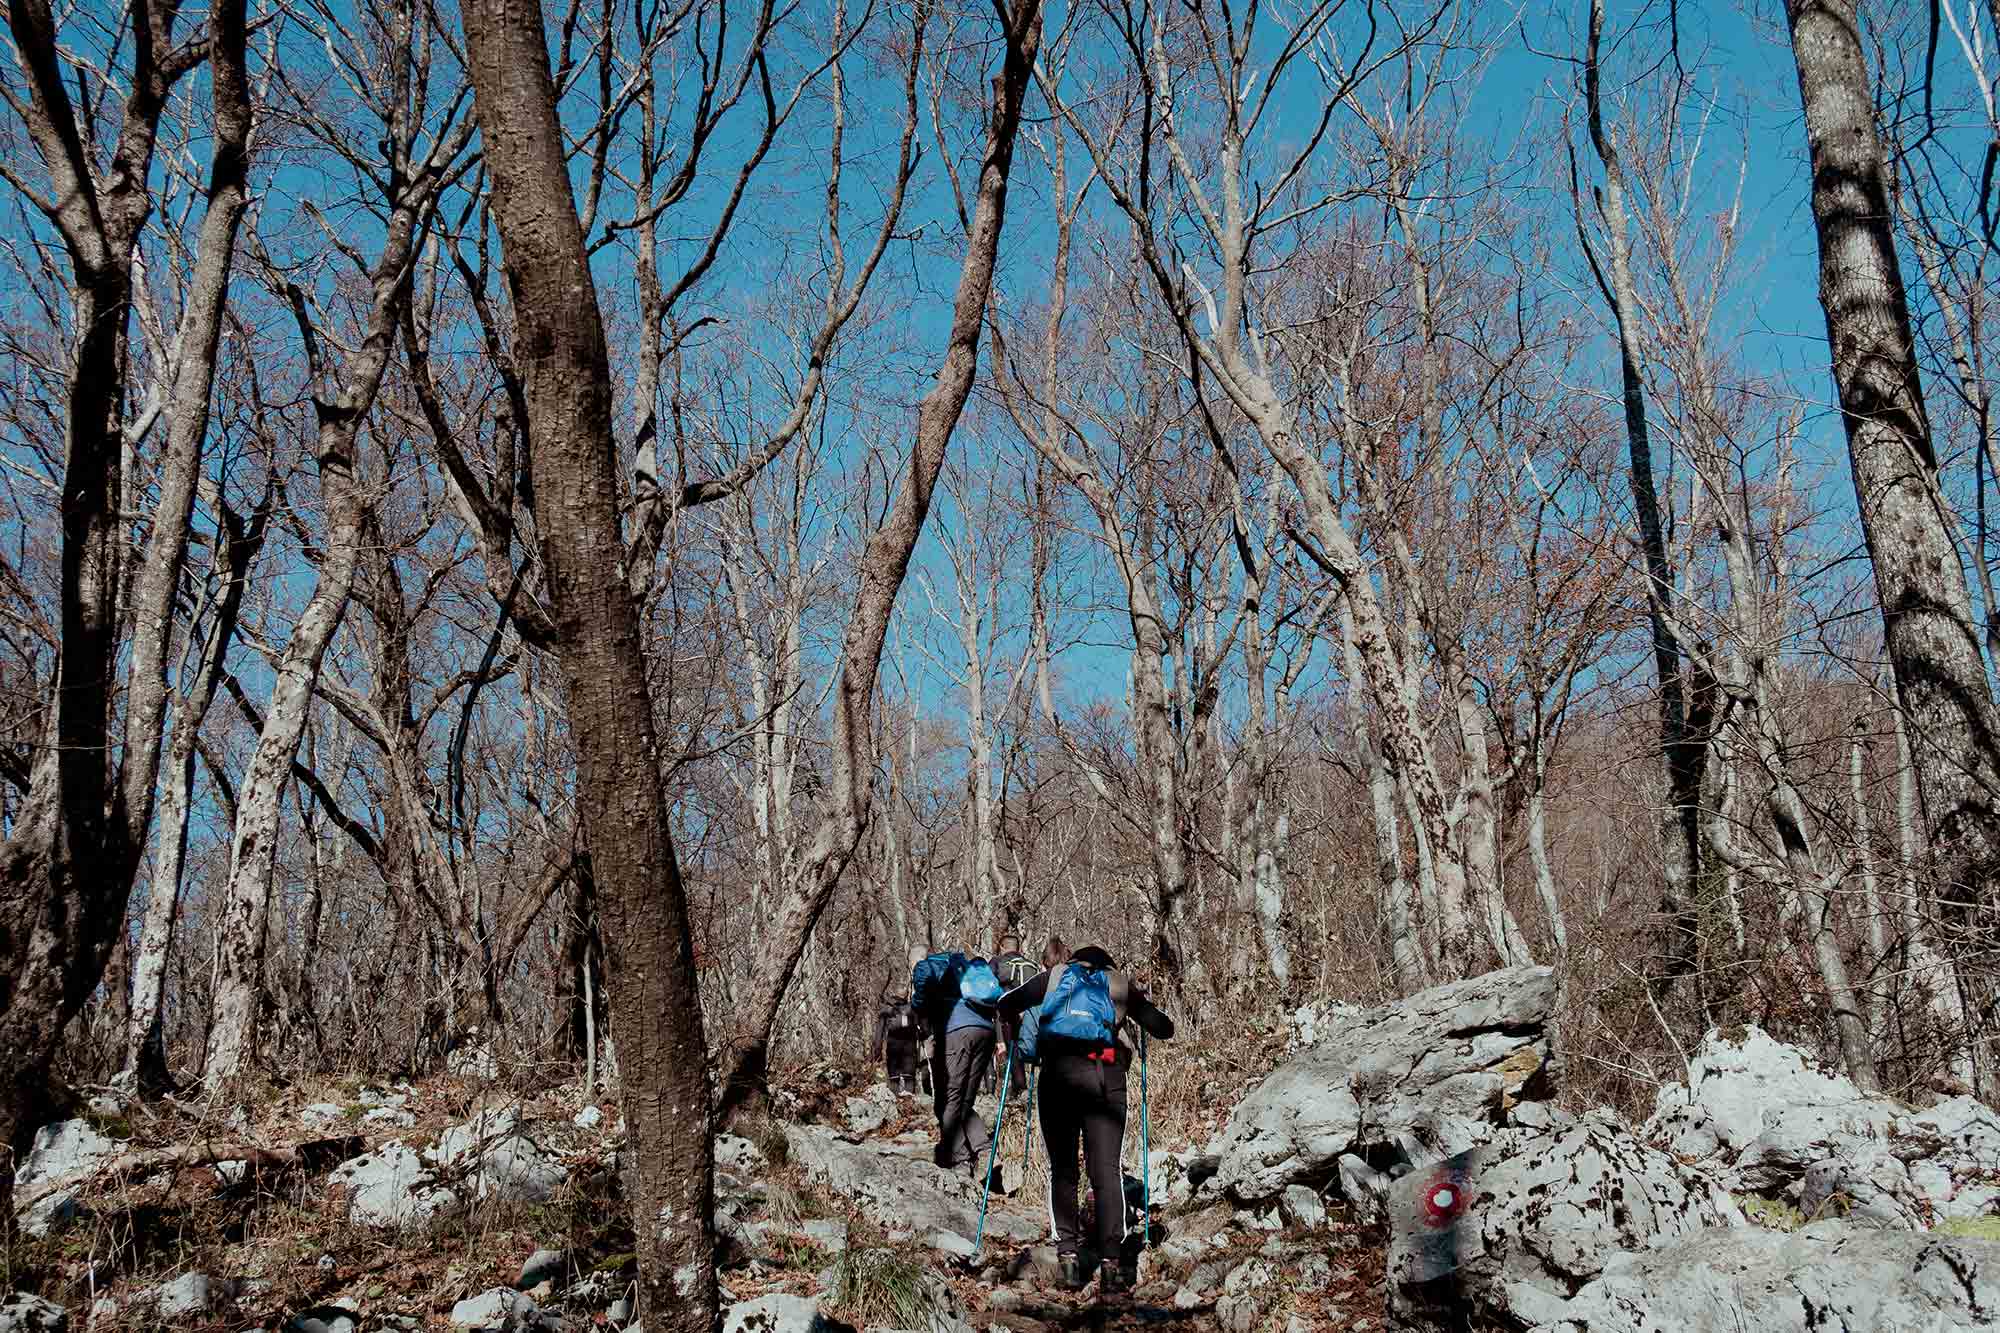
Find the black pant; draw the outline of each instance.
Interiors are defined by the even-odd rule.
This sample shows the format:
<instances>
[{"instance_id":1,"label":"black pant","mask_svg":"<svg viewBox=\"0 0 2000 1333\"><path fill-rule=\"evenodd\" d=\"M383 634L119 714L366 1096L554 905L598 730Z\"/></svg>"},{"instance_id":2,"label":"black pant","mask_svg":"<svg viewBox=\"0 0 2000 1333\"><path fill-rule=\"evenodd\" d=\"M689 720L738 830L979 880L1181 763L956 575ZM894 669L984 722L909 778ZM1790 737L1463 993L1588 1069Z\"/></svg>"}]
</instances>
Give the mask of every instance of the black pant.
<instances>
[{"instance_id":1,"label":"black pant","mask_svg":"<svg viewBox=\"0 0 2000 1333\"><path fill-rule=\"evenodd\" d=\"M915 1088L918 1059L916 1041L902 1042L891 1041L885 1044L886 1072L891 1088L900 1093L912 1092Z\"/></svg>"},{"instance_id":2,"label":"black pant","mask_svg":"<svg viewBox=\"0 0 2000 1333\"><path fill-rule=\"evenodd\" d=\"M983 1074L990 1068L995 1040L992 1028L962 1027L947 1034L945 1043L947 1063L947 1086L940 1118L940 1142L935 1159L940 1166L953 1168L978 1162L987 1149L987 1126L973 1107Z\"/></svg>"},{"instance_id":3,"label":"black pant","mask_svg":"<svg viewBox=\"0 0 2000 1333\"><path fill-rule=\"evenodd\" d=\"M1080 1138L1083 1158L1096 1199L1095 1244L1100 1259L1118 1257L1124 1235L1125 1201L1121 1151L1127 1112L1126 1072L1122 1064L1086 1059L1082 1054L1044 1050L1039 1085L1041 1121L1051 1166L1051 1211L1059 1254L1076 1254L1079 1248L1078 1151Z\"/></svg>"}]
</instances>

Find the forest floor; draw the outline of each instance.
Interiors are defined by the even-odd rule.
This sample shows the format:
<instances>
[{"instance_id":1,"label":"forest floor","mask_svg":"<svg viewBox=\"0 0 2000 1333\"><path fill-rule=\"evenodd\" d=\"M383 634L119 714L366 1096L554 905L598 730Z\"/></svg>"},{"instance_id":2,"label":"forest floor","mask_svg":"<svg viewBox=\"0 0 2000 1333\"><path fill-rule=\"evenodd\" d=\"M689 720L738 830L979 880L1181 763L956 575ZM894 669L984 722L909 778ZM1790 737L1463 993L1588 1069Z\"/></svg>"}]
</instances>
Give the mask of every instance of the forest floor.
<instances>
[{"instance_id":1,"label":"forest floor","mask_svg":"<svg viewBox=\"0 0 2000 1333\"><path fill-rule=\"evenodd\" d=\"M66 1308L71 1330L385 1330L452 1329L458 1303L496 1288L524 1289L557 1328L617 1328L633 1268L633 1240L616 1180L619 1112L614 1098L585 1096L579 1083L438 1076L409 1084L340 1077L269 1085L251 1105L215 1107L196 1101L119 1102L102 1094L79 1098L75 1115L129 1154L177 1149L196 1159L244 1142L303 1151L304 1163L243 1172L210 1161L105 1181L103 1172L79 1194L76 1218L41 1238L22 1238L4 1260L0 1291L31 1291ZM899 1219L834 1191L789 1159L787 1128L818 1123L847 1143L926 1163L933 1129L928 1097L893 1098L835 1070L798 1072L776 1089L774 1118L749 1131L757 1156L755 1202L733 1220L749 1228L725 1246L721 1282L733 1302L784 1293L816 1298L825 1316L858 1327L907 1327L919 1316L959 1317L981 1329L1220 1328L1215 1296L1151 1276L1161 1266L1148 1259L1133 1297L1105 1302L1033 1278L1033 1247L1018 1238L1046 1228L1046 1159L1024 1171L1021 1097L1008 1108L1002 1155L1013 1163L1011 1196L995 1196L979 1270L897 1228ZM328 1178L329 1162L395 1142L420 1145L501 1106L515 1109L560 1170L560 1182L539 1202L473 1202L409 1230L363 1226L350 1219L349 1192ZM1333 1260L1331 1281L1300 1282L1277 1261L1281 1297L1260 1299L1257 1326L1280 1330L1381 1327L1384 1237L1333 1215L1309 1244ZM1217 1230L1201 1260L1228 1266L1276 1245L1260 1235L1229 1232L1215 1218L1178 1218L1161 1209L1157 1242L1191 1228ZM1176 1116L1170 1102L1150 1144L1156 1151L1187 1148L1212 1127L1212 1116ZM161 1316L161 1291L192 1273L209 1279L207 1307ZM849 1100L858 1092L878 1100L884 1119L856 1129ZM547 1278L530 1283L523 1268L552 1253L561 1256ZM1000 1286L993 1278L996 1258L1022 1277ZM1136 1126L1126 1160L1138 1162Z\"/></svg>"}]
</instances>

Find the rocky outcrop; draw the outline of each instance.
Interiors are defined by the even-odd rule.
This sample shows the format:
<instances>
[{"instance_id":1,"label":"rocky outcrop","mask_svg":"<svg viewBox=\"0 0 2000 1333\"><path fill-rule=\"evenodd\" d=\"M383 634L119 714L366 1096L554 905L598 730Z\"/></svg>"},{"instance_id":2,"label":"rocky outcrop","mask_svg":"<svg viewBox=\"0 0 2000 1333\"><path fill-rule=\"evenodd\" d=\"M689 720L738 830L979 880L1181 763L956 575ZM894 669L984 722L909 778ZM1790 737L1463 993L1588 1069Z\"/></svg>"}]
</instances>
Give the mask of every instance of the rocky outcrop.
<instances>
[{"instance_id":1,"label":"rocky outcrop","mask_svg":"<svg viewBox=\"0 0 2000 1333\"><path fill-rule=\"evenodd\" d=\"M65 1333L67 1326L67 1315L63 1308L39 1297L22 1292L0 1297L0 1333Z\"/></svg>"},{"instance_id":2,"label":"rocky outcrop","mask_svg":"<svg viewBox=\"0 0 2000 1333\"><path fill-rule=\"evenodd\" d=\"M469 1122L445 1130L423 1156L454 1182L461 1196L482 1200L495 1199L517 1202L546 1202L566 1176L564 1170L526 1131L520 1107L513 1106L482 1111Z\"/></svg>"},{"instance_id":3,"label":"rocky outcrop","mask_svg":"<svg viewBox=\"0 0 2000 1333\"><path fill-rule=\"evenodd\" d=\"M435 1184L432 1169L410 1148L394 1141L373 1152L343 1163L330 1174L330 1183L349 1191L348 1218L356 1225L390 1229L403 1229L423 1224L456 1204L455 1194Z\"/></svg>"},{"instance_id":4,"label":"rocky outcrop","mask_svg":"<svg viewBox=\"0 0 2000 1333\"><path fill-rule=\"evenodd\" d=\"M1625 1251L1742 1220L1736 1206L1711 1180L1665 1153L1640 1143L1608 1113L1597 1113L1555 1132L1505 1130L1481 1148L1436 1168L1418 1170L1397 1183L1390 1194L1394 1228L1389 1260L1389 1310L1398 1328L1453 1333L1468 1326L1520 1327L1553 1318L1565 1300Z\"/></svg>"},{"instance_id":5,"label":"rocky outcrop","mask_svg":"<svg viewBox=\"0 0 2000 1333\"><path fill-rule=\"evenodd\" d=\"M868 1215L930 1247L959 1255L969 1254L978 1228L979 1192L968 1177L938 1169L927 1157L919 1159L888 1147L850 1143L821 1127L788 1125L786 1133L791 1161L814 1181L856 1203ZM988 1239L1028 1240L1043 1234L1036 1224L998 1209L989 1209L984 1233Z\"/></svg>"},{"instance_id":6,"label":"rocky outcrop","mask_svg":"<svg viewBox=\"0 0 2000 1333\"><path fill-rule=\"evenodd\" d=\"M1238 1106L1211 1150L1219 1159L1214 1185L1243 1204L1272 1199L1293 1183L1319 1188L1336 1179L1340 1158L1349 1155L1377 1170L1395 1160L1432 1160L1479 1145L1510 1123L1517 1104L1541 1099L1553 1088L1548 1027L1559 991L1552 968L1513 968L1435 988L1344 1019L1337 1040L1323 1040L1277 1070Z\"/></svg>"},{"instance_id":7,"label":"rocky outcrop","mask_svg":"<svg viewBox=\"0 0 2000 1333\"><path fill-rule=\"evenodd\" d=\"M72 1177L82 1178L93 1168L117 1155L124 1145L98 1132L88 1121L75 1119L45 1126L36 1132L29 1154L16 1173L14 1199L23 1233L38 1238L74 1219L78 1210L78 1193L75 1188L55 1188L56 1184Z\"/></svg>"},{"instance_id":8,"label":"rocky outcrop","mask_svg":"<svg viewBox=\"0 0 2000 1333\"><path fill-rule=\"evenodd\" d=\"M1971 1098L1958 1098L1919 1112L1891 1099L1865 1093L1843 1076L1821 1070L1807 1054L1749 1027L1709 1033L1689 1067L1689 1083L1663 1086L1642 1136L1682 1157L1697 1159L1730 1189L1782 1201L1812 1220L1835 1217L1876 1226L1921 1230L1944 1218L1983 1215L2000 1200L2000 1116Z\"/></svg>"},{"instance_id":9,"label":"rocky outcrop","mask_svg":"<svg viewBox=\"0 0 2000 1333\"><path fill-rule=\"evenodd\" d=\"M2000 1243L1857 1228L1827 1221L1790 1234L1751 1228L1707 1229L1611 1267L1537 1328L1539 1333L1735 1333L1746 1328L1765 1333L1812 1330L1818 1333L1873 1333L1878 1330L1988 1330L2000 1323Z\"/></svg>"}]
</instances>

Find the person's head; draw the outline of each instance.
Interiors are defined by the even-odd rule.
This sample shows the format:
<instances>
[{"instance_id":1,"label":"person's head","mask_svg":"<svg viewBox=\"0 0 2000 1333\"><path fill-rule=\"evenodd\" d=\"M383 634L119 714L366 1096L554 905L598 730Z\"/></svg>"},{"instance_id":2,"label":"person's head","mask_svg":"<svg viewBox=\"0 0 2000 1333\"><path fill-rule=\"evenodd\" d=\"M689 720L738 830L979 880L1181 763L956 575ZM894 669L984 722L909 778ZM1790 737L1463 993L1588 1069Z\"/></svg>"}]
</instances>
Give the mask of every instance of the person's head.
<instances>
[{"instance_id":1,"label":"person's head","mask_svg":"<svg viewBox=\"0 0 2000 1333\"><path fill-rule=\"evenodd\" d=\"M1019 935L1008 933L1001 936L998 942L998 952L1004 954L1019 953L1021 949Z\"/></svg>"},{"instance_id":2,"label":"person's head","mask_svg":"<svg viewBox=\"0 0 2000 1333\"><path fill-rule=\"evenodd\" d=\"M1045 944L1041 960L1043 967L1052 970L1066 961L1069 955L1066 947L1059 936L1052 935Z\"/></svg>"}]
</instances>

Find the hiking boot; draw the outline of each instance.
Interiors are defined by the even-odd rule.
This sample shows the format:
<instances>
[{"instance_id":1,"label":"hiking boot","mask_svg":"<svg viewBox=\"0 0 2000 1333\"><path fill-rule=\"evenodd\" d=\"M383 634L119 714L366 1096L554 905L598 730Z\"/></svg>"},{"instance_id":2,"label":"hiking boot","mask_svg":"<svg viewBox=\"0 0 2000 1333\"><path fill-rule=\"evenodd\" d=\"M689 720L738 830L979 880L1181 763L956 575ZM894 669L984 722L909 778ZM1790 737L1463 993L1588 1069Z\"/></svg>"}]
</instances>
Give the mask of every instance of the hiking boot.
<instances>
[{"instance_id":1,"label":"hiking boot","mask_svg":"<svg viewBox=\"0 0 2000 1333\"><path fill-rule=\"evenodd\" d=\"M1087 1278L1082 1261L1077 1254L1063 1254L1059 1256L1059 1283L1065 1288L1073 1291L1082 1289L1087 1284Z\"/></svg>"},{"instance_id":2,"label":"hiking boot","mask_svg":"<svg viewBox=\"0 0 2000 1333\"><path fill-rule=\"evenodd\" d=\"M1099 1282L1099 1299L1119 1298L1129 1294L1136 1283L1136 1270L1126 1270L1117 1260L1106 1260L1100 1265Z\"/></svg>"}]
</instances>

